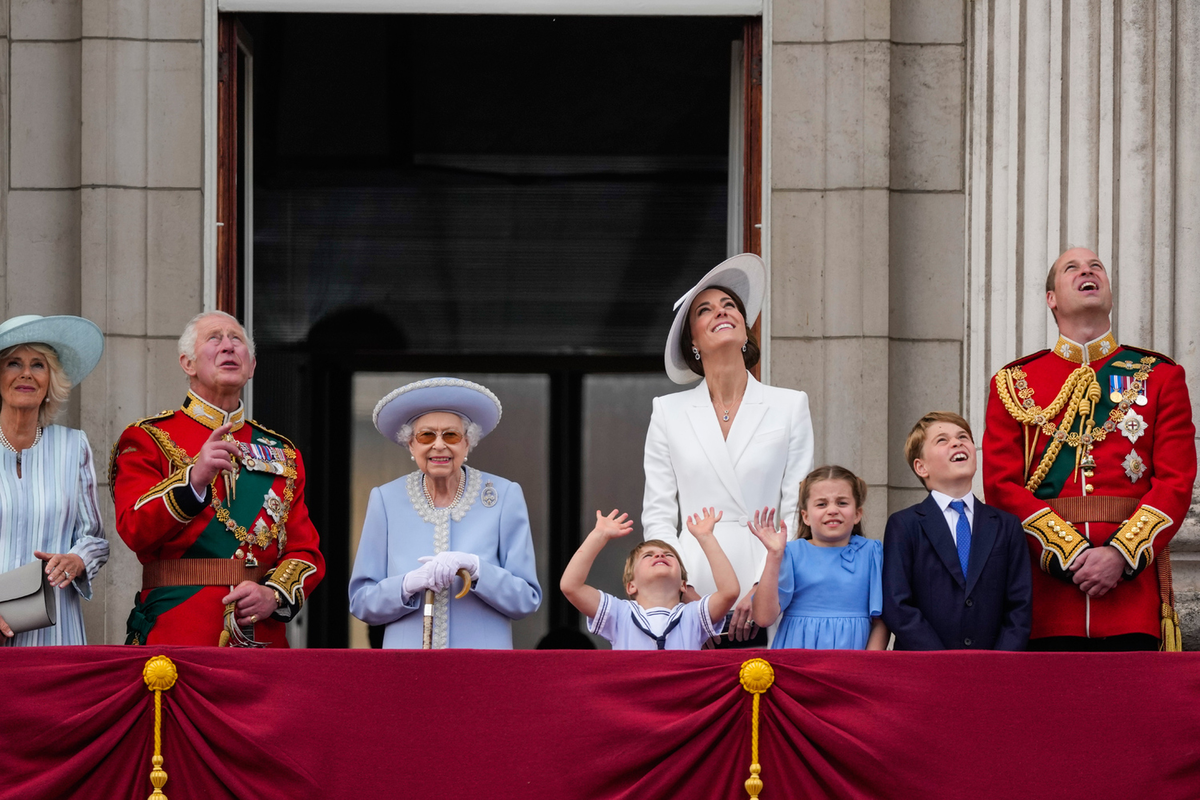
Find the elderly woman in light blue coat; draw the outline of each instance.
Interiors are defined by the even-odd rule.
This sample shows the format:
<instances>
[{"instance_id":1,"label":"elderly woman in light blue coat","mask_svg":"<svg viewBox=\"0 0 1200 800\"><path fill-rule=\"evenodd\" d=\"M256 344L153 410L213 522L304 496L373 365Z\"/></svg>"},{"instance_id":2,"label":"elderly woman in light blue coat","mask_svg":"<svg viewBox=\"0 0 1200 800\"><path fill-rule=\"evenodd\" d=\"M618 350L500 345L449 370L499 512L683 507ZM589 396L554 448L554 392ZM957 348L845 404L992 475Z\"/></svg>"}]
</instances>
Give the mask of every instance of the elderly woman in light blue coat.
<instances>
[{"instance_id":1,"label":"elderly woman in light blue coat","mask_svg":"<svg viewBox=\"0 0 1200 800\"><path fill-rule=\"evenodd\" d=\"M511 649L512 643L511 621L532 614L540 605L542 593L536 577L534 552L526 502L519 484L466 466L467 453L498 424L502 410L499 400L485 386L454 378L434 378L406 385L385 396L375 408L374 423L383 436L409 449L418 470L372 490L349 588L351 613L368 624L385 625L384 648L421 648L423 635L423 597L426 589L434 590L433 648ZM472 589L460 599L453 599L463 589L460 569L470 574Z\"/></svg>"}]
</instances>

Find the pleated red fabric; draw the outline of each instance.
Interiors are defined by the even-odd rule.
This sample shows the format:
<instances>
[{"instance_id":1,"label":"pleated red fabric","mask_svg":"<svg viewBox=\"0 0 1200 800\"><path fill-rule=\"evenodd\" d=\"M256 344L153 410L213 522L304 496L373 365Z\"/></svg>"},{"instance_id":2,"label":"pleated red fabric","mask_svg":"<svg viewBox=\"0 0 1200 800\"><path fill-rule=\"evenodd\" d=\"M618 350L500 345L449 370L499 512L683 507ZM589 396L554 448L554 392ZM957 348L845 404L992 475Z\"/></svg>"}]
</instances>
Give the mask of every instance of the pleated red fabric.
<instances>
[{"instance_id":1,"label":"pleated red fabric","mask_svg":"<svg viewBox=\"0 0 1200 800\"><path fill-rule=\"evenodd\" d=\"M163 695L163 749L168 798L336 798L450 796L501 798L743 798L750 765L751 697L737 682L741 662L758 655L772 663L777 681L761 700L762 798L1025 798L1114 797L1195 798L1200 784L1200 654L1060 654L749 651L680 652L237 650L92 646L0 650L0 798L147 798L153 741L153 697L140 678L146 660L161 652L176 662L179 682Z\"/></svg>"}]
</instances>

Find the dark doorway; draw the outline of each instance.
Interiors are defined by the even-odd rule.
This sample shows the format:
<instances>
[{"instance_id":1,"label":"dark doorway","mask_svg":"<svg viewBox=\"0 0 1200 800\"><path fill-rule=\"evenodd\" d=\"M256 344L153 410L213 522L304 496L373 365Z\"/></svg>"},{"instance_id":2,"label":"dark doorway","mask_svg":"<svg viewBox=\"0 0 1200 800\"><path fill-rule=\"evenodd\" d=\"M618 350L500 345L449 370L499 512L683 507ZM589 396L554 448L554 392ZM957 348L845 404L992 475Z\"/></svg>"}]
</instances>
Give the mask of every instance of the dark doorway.
<instances>
[{"instance_id":1,"label":"dark doorway","mask_svg":"<svg viewBox=\"0 0 1200 800\"><path fill-rule=\"evenodd\" d=\"M253 327L260 361L253 392L255 417L293 437L306 456L308 501L330 569L308 606L309 646L346 646L350 508L351 386L356 372L544 374L549 378L549 443L546 474L549 503L546 560L551 585L543 586L549 627L578 625L578 616L557 590L557 578L583 532L585 384L589 374L662 375L662 347L675 299L727 252L731 45L743 36L744 21L718 18L591 18L304 15L245 14L238 17L254 42ZM640 496L612 499L640 516ZM587 475L590 490L604 482L593 464Z\"/></svg>"}]
</instances>

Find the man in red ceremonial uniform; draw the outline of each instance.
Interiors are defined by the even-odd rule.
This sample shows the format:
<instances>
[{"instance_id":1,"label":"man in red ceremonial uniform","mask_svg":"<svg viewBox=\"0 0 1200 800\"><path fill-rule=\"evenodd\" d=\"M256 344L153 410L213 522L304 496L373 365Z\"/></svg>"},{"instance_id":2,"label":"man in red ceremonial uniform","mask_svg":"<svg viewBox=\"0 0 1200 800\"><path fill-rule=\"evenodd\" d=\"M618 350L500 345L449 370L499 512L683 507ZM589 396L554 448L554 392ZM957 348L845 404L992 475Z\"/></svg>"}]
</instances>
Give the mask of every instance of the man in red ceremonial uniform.
<instances>
[{"instance_id":1,"label":"man in red ceremonial uniform","mask_svg":"<svg viewBox=\"0 0 1200 800\"><path fill-rule=\"evenodd\" d=\"M129 618L127 643L288 647L284 623L293 618L324 573L324 560L304 500L305 473L300 454L289 440L244 418L240 394L255 369L253 345L236 319L222 311L200 314L189 323L179 341L180 363L190 382L183 407L127 426L114 449L109 470L118 532L143 564L143 585Z\"/></svg>"},{"instance_id":2,"label":"man in red ceremonial uniform","mask_svg":"<svg viewBox=\"0 0 1200 800\"><path fill-rule=\"evenodd\" d=\"M987 501L1022 518L1033 562L1033 617L1030 650L1157 650L1161 636L1177 650L1178 630L1173 611L1160 601L1160 580L1155 559L1162 554L1189 509L1197 467L1191 407L1183 369L1161 354L1117 343L1111 331L1112 292L1106 269L1093 251L1075 247L1060 255L1047 277L1047 301L1061 333L1054 347L1017 360L996 373L987 408L983 475Z\"/></svg>"}]
</instances>

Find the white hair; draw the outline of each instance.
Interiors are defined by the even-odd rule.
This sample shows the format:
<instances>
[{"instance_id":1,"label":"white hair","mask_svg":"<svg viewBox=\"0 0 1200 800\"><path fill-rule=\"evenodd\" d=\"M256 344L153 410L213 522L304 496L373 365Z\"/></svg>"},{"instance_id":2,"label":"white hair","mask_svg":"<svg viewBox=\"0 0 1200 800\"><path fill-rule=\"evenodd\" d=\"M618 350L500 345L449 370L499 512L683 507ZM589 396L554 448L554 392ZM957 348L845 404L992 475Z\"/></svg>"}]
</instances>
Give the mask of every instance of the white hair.
<instances>
[{"instance_id":1,"label":"white hair","mask_svg":"<svg viewBox=\"0 0 1200 800\"><path fill-rule=\"evenodd\" d=\"M185 327L178 341L178 350L180 355L185 356L190 360L195 360L195 351L198 325L202 320L212 317L218 317L234 322L242 331L251 358L255 358L255 345L253 339L238 320L233 316L223 311L215 310L200 312L190 320Z\"/></svg>"},{"instance_id":2,"label":"white hair","mask_svg":"<svg viewBox=\"0 0 1200 800\"><path fill-rule=\"evenodd\" d=\"M482 437L482 429L478 424L471 421L464 415L449 411L459 417L463 424L465 434L468 444L468 453L475 448ZM415 430L413 423L414 421L401 425L396 434L397 443L411 450L411 445Z\"/></svg>"}]
</instances>

